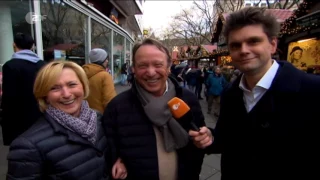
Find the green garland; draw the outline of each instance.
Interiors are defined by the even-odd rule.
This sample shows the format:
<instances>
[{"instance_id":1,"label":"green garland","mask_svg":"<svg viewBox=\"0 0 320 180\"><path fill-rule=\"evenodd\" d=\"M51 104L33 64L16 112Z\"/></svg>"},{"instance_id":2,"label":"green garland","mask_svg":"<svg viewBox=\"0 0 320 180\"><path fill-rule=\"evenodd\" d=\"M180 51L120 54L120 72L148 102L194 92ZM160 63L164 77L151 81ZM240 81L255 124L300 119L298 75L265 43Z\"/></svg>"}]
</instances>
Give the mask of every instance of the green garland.
<instances>
[{"instance_id":1,"label":"green garland","mask_svg":"<svg viewBox=\"0 0 320 180\"><path fill-rule=\"evenodd\" d=\"M305 0L299 5L298 9L297 9L293 11L293 15L289 18L282 24L281 29L279 36L280 37L284 36L285 35L297 34L298 33L307 31L313 28L319 27L320 25L319 23L314 23L307 25L301 26L296 23L296 19L306 15L308 14L310 10L318 1L310 0Z\"/></svg>"}]
</instances>

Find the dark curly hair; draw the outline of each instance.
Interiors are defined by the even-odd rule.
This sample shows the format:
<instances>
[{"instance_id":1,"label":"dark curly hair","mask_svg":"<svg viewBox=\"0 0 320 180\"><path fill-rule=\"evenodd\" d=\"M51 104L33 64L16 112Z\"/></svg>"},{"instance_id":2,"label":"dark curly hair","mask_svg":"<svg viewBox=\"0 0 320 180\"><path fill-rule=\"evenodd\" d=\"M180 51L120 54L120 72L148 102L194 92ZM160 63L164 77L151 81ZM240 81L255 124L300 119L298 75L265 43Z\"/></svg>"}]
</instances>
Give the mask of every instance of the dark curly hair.
<instances>
[{"instance_id":1,"label":"dark curly hair","mask_svg":"<svg viewBox=\"0 0 320 180\"><path fill-rule=\"evenodd\" d=\"M280 24L281 23L277 22L276 18L269 13L265 8L253 7L247 7L240 10L230 14L226 19L226 24L224 25L224 29L223 34L228 42L228 37L231 31L237 30L249 25L262 25L264 31L270 40L274 37L277 37L279 32L280 32Z\"/></svg>"}]
</instances>

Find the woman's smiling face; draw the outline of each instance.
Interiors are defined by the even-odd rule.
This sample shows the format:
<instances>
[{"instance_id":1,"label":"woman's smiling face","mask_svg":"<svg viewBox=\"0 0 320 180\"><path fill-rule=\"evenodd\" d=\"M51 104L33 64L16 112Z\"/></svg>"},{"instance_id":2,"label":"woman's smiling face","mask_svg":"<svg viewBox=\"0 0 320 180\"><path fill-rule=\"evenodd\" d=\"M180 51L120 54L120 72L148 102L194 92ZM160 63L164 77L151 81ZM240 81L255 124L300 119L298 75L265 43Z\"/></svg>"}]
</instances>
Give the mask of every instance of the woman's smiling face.
<instances>
[{"instance_id":1,"label":"woman's smiling face","mask_svg":"<svg viewBox=\"0 0 320 180\"><path fill-rule=\"evenodd\" d=\"M61 73L56 82L51 88L51 89L48 94L46 100L48 104L73 116L79 116L80 112L81 105L84 98L84 91L83 86L81 82L75 72L70 68L64 68Z\"/></svg>"}]
</instances>

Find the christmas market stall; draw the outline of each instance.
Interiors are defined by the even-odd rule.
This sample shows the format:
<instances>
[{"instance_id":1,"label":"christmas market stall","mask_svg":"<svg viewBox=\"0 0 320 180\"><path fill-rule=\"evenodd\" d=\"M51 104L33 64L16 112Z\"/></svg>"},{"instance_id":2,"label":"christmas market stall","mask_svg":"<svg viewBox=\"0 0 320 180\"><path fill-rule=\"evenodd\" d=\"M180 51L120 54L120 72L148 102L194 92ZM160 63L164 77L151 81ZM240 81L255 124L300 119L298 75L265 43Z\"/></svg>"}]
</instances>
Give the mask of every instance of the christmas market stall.
<instances>
[{"instance_id":1,"label":"christmas market stall","mask_svg":"<svg viewBox=\"0 0 320 180\"><path fill-rule=\"evenodd\" d=\"M304 0L299 6L293 13L293 15L289 18L282 24L281 31L279 38L279 46L284 53L280 58L285 59L290 62L295 66L300 69L308 72L316 74L320 74L320 2L311 0Z\"/></svg>"},{"instance_id":2,"label":"christmas market stall","mask_svg":"<svg viewBox=\"0 0 320 180\"><path fill-rule=\"evenodd\" d=\"M179 54L179 60L182 61L187 61L187 62L190 68L191 67L196 67L196 63L194 62L196 62L198 58L198 54L197 52L198 46L188 46L184 45L186 46L182 46L178 49L180 49Z\"/></svg>"},{"instance_id":3,"label":"christmas market stall","mask_svg":"<svg viewBox=\"0 0 320 180\"><path fill-rule=\"evenodd\" d=\"M171 57L173 64L178 65L180 63L178 59L179 58L178 55L179 53L178 46L174 46L172 52Z\"/></svg>"},{"instance_id":4,"label":"christmas market stall","mask_svg":"<svg viewBox=\"0 0 320 180\"><path fill-rule=\"evenodd\" d=\"M216 65L216 60L214 58L214 53L216 52L217 48L217 46L215 45L201 45L200 48L201 55L200 56L198 63L202 64L200 65L211 67Z\"/></svg>"},{"instance_id":5,"label":"christmas market stall","mask_svg":"<svg viewBox=\"0 0 320 180\"><path fill-rule=\"evenodd\" d=\"M214 45L201 45L197 46L188 46L174 47L172 54L172 59L177 61L178 62L185 61L187 62L189 66L194 68L198 67L198 64L213 66L215 61L213 58L214 51L216 50L216 46Z\"/></svg>"},{"instance_id":6,"label":"christmas market stall","mask_svg":"<svg viewBox=\"0 0 320 180\"><path fill-rule=\"evenodd\" d=\"M231 60L231 58L228 51L227 44L226 40L222 33L225 22L228 15L228 13L221 13L218 18L217 22L214 28L214 33L212 37L212 44L216 44L217 45L217 49L214 53L214 56L217 61L217 65L221 65L230 64Z\"/></svg>"}]
</instances>

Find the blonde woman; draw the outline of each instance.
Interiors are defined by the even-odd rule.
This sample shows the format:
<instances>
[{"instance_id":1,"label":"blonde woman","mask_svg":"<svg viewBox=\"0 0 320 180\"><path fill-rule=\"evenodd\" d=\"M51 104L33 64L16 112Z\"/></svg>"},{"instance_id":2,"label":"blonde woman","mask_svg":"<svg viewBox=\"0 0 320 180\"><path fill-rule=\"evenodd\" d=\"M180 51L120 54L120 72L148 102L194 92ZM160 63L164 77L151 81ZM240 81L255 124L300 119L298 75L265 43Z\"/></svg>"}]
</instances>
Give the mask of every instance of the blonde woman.
<instances>
[{"instance_id":1,"label":"blonde woman","mask_svg":"<svg viewBox=\"0 0 320 180\"><path fill-rule=\"evenodd\" d=\"M107 144L107 140L101 126L101 115L90 108L85 100L89 93L88 79L83 69L78 65L72 62L66 61L55 61L48 64L40 70L36 78L34 86L34 94L38 102L43 115L35 124L19 137L12 142L8 158L8 168L7 179L50 179L81 180L94 180L109 179L111 176L111 168L108 160L112 161L111 151ZM126 169L119 158L113 166L114 172L112 175L114 179L123 179L127 177Z\"/></svg>"}]
</instances>

